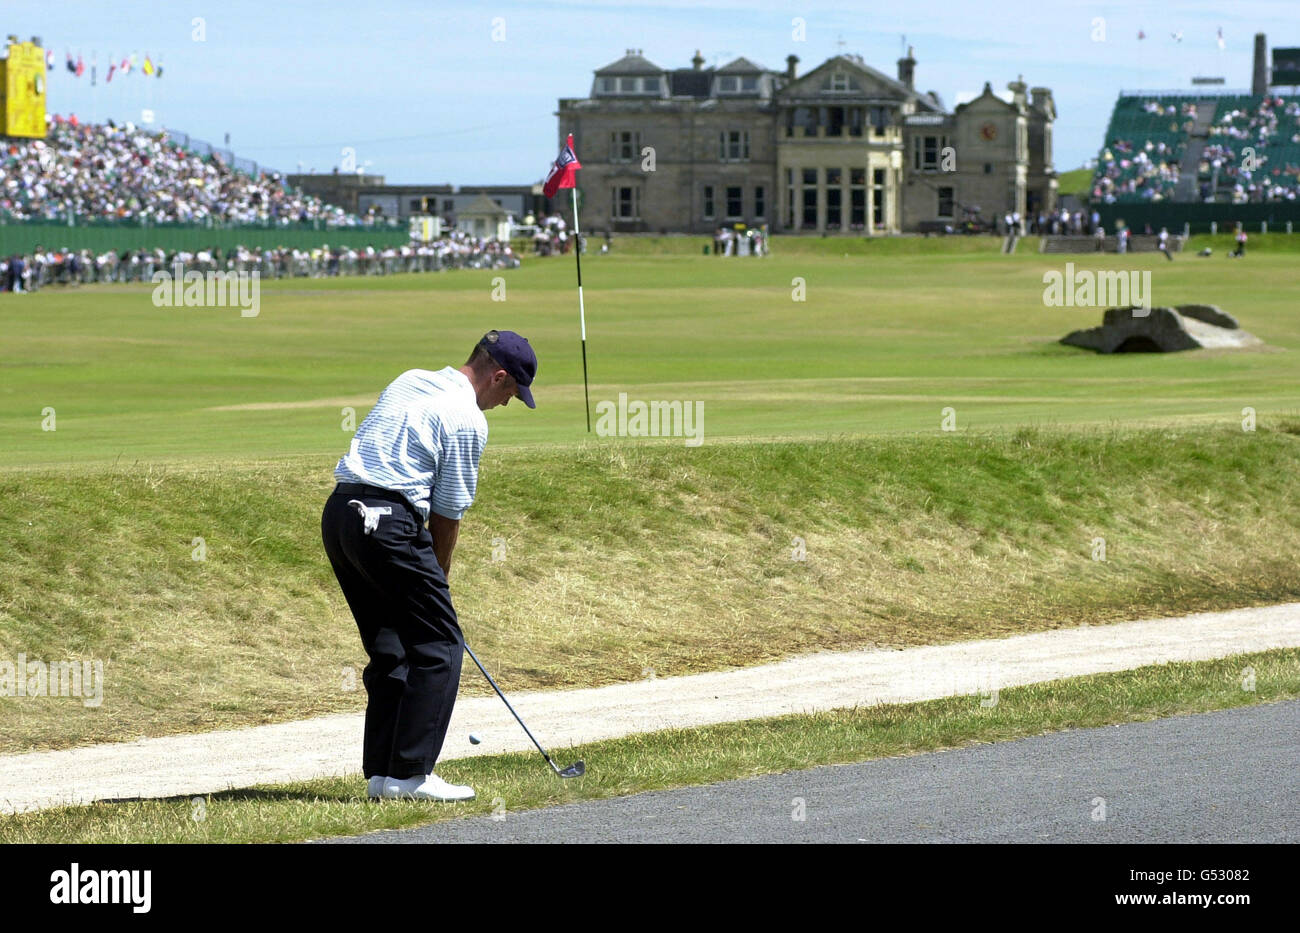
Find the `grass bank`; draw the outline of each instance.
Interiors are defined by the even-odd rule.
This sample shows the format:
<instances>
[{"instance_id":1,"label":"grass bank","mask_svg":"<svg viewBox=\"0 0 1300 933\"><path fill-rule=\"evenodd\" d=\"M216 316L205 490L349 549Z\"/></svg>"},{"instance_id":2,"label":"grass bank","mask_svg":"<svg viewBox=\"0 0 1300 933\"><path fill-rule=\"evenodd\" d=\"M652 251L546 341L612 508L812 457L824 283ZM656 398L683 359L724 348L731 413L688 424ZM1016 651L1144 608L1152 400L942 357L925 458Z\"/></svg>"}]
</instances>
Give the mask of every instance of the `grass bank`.
<instances>
[{"instance_id":1,"label":"grass bank","mask_svg":"<svg viewBox=\"0 0 1300 933\"><path fill-rule=\"evenodd\" d=\"M1171 429L1039 430L684 447L680 443L487 450L477 504L465 521L451 581L463 628L506 689L588 686L639 679L647 667L663 676L752 665L812 650L929 644L1101 622L1277 602L1300 598L1300 422L1264 419L1254 433L1235 425ZM353 624L320 548L319 517L333 458L206 466L20 471L0 478L0 541L0 659L101 659L106 669L103 706L88 708L75 698L0 698L0 751L12 752L289 720L363 708L355 674L365 664Z\"/></svg>"}]
</instances>

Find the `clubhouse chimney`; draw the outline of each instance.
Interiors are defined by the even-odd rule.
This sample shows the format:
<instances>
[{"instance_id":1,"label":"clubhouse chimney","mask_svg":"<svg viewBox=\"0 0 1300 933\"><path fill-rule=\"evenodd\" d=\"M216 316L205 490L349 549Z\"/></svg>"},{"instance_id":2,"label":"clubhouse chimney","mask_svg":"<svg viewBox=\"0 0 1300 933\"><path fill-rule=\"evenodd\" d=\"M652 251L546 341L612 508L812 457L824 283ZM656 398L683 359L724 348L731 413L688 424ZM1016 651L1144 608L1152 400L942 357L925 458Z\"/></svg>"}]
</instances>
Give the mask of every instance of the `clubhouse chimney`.
<instances>
[{"instance_id":1,"label":"clubhouse chimney","mask_svg":"<svg viewBox=\"0 0 1300 933\"><path fill-rule=\"evenodd\" d=\"M910 89L914 89L914 76L916 61L914 57L913 48L909 46L906 57L900 58L897 62L899 82L903 84Z\"/></svg>"},{"instance_id":2,"label":"clubhouse chimney","mask_svg":"<svg viewBox=\"0 0 1300 933\"><path fill-rule=\"evenodd\" d=\"M1011 92L1013 96L1013 102L1019 108L1025 108L1027 105L1027 99L1026 95L1027 87L1023 80L1023 76L1018 76L1017 80L1008 83L1007 87Z\"/></svg>"},{"instance_id":3,"label":"clubhouse chimney","mask_svg":"<svg viewBox=\"0 0 1300 933\"><path fill-rule=\"evenodd\" d=\"M1252 95L1259 96L1265 95L1268 89L1267 68L1267 52L1266 33L1257 33L1254 38L1254 50L1252 84Z\"/></svg>"},{"instance_id":4,"label":"clubhouse chimney","mask_svg":"<svg viewBox=\"0 0 1300 933\"><path fill-rule=\"evenodd\" d=\"M702 70L705 60L702 56L699 49L697 49L694 56L691 60L694 70L698 71Z\"/></svg>"},{"instance_id":5,"label":"clubhouse chimney","mask_svg":"<svg viewBox=\"0 0 1300 933\"><path fill-rule=\"evenodd\" d=\"M800 59L795 55L792 54L787 56L786 61L787 65L786 72L787 79L794 80L796 76L796 67Z\"/></svg>"}]
</instances>

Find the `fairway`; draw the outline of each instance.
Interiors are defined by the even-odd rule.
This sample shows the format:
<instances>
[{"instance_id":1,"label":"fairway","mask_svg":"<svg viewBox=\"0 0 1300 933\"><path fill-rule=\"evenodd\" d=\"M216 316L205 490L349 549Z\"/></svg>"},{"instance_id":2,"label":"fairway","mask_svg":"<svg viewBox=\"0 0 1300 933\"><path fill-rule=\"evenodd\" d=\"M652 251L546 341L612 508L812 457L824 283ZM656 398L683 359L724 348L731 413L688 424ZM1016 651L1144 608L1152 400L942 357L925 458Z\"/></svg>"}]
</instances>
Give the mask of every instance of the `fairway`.
<instances>
[{"instance_id":1,"label":"fairway","mask_svg":"<svg viewBox=\"0 0 1300 933\"><path fill-rule=\"evenodd\" d=\"M764 259L637 253L587 256L585 271L592 404L619 397L704 403L704 441L939 431L943 408L954 408L957 430L1120 422L1240 422L1243 406L1277 414L1300 411L1300 369L1290 353L1300 346L1294 252L1256 252L1244 263L1184 254L1172 264L1159 255L1044 257L1030 251L1004 258L993 238L872 244L811 241ZM93 286L6 297L3 306L0 464L8 468L200 461L261 461L299 455L319 456L323 470L348 446L347 408L359 422L384 386L401 370L460 364L479 335L491 327L515 328L530 337L540 357L536 412L514 405L492 415L489 455L505 446L576 443L586 439L573 265L567 257L529 258L519 270L263 282L260 315L246 319L230 308L155 308L148 286ZM1042 275L1069 259L1079 268L1151 269L1155 304L1217 303L1268 345L1256 352L1099 356L1056 343L1066 332L1100 323L1101 309L1044 308ZM56 430L43 430L45 410L54 409ZM602 438L604 444L637 443L627 438ZM683 251L704 241L681 239Z\"/></svg>"}]
</instances>

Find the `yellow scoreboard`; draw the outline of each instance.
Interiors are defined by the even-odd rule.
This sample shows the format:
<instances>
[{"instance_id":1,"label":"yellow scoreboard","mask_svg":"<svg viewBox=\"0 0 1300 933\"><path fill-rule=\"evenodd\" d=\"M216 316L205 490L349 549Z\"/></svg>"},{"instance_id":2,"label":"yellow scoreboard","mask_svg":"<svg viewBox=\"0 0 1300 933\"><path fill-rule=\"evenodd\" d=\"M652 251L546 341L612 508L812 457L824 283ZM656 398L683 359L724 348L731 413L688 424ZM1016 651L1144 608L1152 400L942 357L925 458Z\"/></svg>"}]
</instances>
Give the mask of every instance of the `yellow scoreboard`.
<instances>
[{"instance_id":1,"label":"yellow scoreboard","mask_svg":"<svg viewBox=\"0 0 1300 933\"><path fill-rule=\"evenodd\" d=\"M44 50L34 43L11 41L7 48L8 57L0 60L0 136L42 138L46 136L46 66Z\"/></svg>"}]
</instances>

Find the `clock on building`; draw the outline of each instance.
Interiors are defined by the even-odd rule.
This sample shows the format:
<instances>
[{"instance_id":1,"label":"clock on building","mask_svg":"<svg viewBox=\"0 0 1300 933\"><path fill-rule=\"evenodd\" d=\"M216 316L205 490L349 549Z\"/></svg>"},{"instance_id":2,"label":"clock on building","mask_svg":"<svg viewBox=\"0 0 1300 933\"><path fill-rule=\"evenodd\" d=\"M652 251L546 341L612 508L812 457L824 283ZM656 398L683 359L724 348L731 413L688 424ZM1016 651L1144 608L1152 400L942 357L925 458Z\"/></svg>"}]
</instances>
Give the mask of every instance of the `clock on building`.
<instances>
[{"instance_id":1,"label":"clock on building","mask_svg":"<svg viewBox=\"0 0 1300 933\"><path fill-rule=\"evenodd\" d=\"M993 123L989 122L982 125L980 129L980 134L983 140L991 142L995 140L997 136L997 126Z\"/></svg>"}]
</instances>

